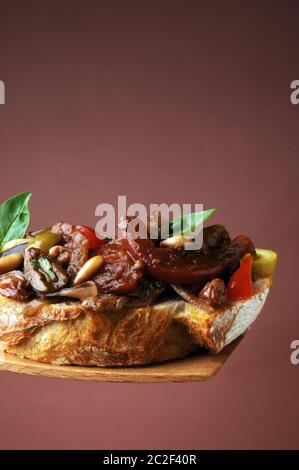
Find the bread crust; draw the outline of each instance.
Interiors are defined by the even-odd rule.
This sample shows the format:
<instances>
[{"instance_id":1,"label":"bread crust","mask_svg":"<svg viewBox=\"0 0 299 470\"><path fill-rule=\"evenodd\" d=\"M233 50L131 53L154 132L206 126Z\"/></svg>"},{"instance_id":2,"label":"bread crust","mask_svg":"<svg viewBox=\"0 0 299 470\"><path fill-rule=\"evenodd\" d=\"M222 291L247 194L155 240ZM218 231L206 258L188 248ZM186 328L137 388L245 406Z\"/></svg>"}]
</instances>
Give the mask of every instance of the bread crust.
<instances>
[{"instance_id":1,"label":"bread crust","mask_svg":"<svg viewBox=\"0 0 299 470\"><path fill-rule=\"evenodd\" d=\"M109 312L91 308L90 301L79 304L74 302L46 305L41 307L37 318L33 315L29 322L22 312L22 304L0 296L0 331L2 347L6 351L27 359L56 364L75 364L89 366L129 366L160 362L185 356L201 347L217 352L246 331L259 314L266 299L271 283L271 278L267 278L255 283L255 293L249 300L233 302L228 308L209 313L181 300L171 300L150 306L137 308L123 308ZM14 322L8 319L14 316Z\"/></svg>"}]
</instances>

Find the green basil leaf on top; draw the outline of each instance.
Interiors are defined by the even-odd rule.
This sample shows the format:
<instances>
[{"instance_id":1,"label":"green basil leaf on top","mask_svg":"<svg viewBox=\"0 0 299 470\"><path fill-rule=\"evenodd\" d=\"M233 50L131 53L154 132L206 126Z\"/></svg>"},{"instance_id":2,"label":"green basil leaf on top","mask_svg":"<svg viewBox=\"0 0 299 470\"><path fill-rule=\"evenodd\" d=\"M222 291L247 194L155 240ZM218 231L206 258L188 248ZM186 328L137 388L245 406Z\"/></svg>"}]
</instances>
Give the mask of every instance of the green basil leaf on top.
<instances>
[{"instance_id":1,"label":"green basil leaf on top","mask_svg":"<svg viewBox=\"0 0 299 470\"><path fill-rule=\"evenodd\" d=\"M215 209L211 209L198 212L194 212L186 215L177 217L170 222L170 233L177 235L188 235L192 234L195 230L197 226L201 224L205 221L211 216L212 216L217 209L213 208Z\"/></svg>"},{"instance_id":2,"label":"green basil leaf on top","mask_svg":"<svg viewBox=\"0 0 299 470\"><path fill-rule=\"evenodd\" d=\"M25 234L29 224L30 218L30 214L29 210L28 205L29 200L32 194L31 192L23 192L7 200L2 204L0 206L0 251L4 244L11 240L19 238L23 238Z\"/></svg>"}]
</instances>

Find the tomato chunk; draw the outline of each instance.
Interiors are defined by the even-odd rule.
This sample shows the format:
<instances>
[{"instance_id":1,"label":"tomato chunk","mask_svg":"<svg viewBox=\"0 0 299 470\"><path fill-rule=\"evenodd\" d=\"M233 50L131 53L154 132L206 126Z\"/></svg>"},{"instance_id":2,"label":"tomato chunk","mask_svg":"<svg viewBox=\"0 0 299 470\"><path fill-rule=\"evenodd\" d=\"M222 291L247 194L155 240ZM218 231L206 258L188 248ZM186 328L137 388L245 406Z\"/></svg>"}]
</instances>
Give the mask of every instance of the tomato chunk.
<instances>
[{"instance_id":1,"label":"tomato chunk","mask_svg":"<svg viewBox=\"0 0 299 470\"><path fill-rule=\"evenodd\" d=\"M110 242L103 246L99 253L100 253L104 260L104 264L97 274L93 279L98 288L99 292L103 293L126 294L135 290L139 281L143 275L143 268L142 264L136 264L128 252L123 249L122 246L117 243Z\"/></svg>"},{"instance_id":2,"label":"tomato chunk","mask_svg":"<svg viewBox=\"0 0 299 470\"><path fill-rule=\"evenodd\" d=\"M89 244L89 248L94 250L98 249L102 246L107 242L107 240L98 238L95 232L92 228L80 225L77 225L76 228L79 231L88 239Z\"/></svg>"}]
</instances>

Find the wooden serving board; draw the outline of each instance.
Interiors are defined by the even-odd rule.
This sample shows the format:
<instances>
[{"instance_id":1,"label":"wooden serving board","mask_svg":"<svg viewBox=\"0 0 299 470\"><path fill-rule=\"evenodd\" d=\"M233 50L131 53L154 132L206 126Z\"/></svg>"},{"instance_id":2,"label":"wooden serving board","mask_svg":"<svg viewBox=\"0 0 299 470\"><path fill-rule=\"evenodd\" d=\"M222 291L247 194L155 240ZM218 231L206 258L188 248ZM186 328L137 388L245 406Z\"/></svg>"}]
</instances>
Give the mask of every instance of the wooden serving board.
<instances>
[{"instance_id":1,"label":"wooden serving board","mask_svg":"<svg viewBox=\"0 0 299 470\"><path fill-rule=\"evenodd\" d=\"M41 363L19 358L13 355L5 353L1 353L0 358L0 370L25 374L67 379L104 382L186 382L206 380L210 378L216 374L239 343L242 337L240 337L217 354L213 354L208 352L199 352L183 359L171 361L164 363L145 366L103 368L97 367L69 366L63 366Z\"/></svg>"}]
</instances>

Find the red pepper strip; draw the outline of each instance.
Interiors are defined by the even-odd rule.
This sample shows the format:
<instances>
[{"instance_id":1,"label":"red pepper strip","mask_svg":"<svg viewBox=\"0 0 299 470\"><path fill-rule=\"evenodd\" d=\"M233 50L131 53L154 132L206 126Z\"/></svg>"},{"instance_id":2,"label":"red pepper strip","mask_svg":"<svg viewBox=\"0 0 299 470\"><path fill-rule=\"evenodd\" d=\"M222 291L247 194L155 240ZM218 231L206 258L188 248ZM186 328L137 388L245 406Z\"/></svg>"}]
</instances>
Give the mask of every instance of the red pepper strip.
<instances>
[{"instance_id":1,"label":"red pepper strip","mask_svg":"<svg viewBox=\"0 0 299 470\"><path fill-rule=\"evenodd\" d=\"M250 298L253 294L252 279L252 257L250 254L246 254L241 260L239 269L236 270L231 277L228 286L228 296L229 300L239 300L246 299Z\"/></svg>"},{"instance_id":2,"label":"red pepper strip","mask_svg":"<svg viewBox=\"0 0 299 470\"><path fill-rule=\"evenodd\" d=\"M95 230L85 226L77 225L76 228L79 231L88 239L89 244L89 248L95 250L101 248L107 241L108 240L99 239L96 235Z\"/></svg>"}]
</instances>

